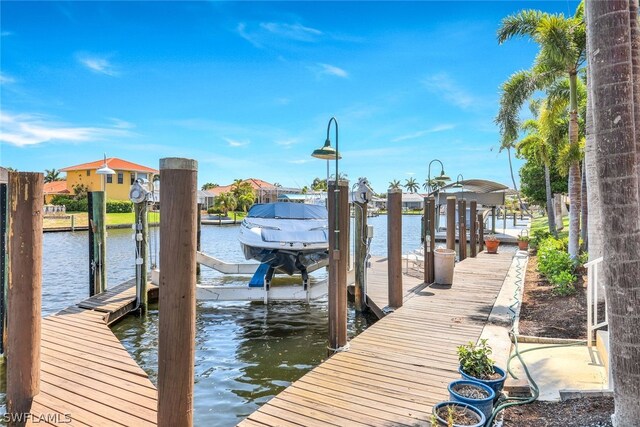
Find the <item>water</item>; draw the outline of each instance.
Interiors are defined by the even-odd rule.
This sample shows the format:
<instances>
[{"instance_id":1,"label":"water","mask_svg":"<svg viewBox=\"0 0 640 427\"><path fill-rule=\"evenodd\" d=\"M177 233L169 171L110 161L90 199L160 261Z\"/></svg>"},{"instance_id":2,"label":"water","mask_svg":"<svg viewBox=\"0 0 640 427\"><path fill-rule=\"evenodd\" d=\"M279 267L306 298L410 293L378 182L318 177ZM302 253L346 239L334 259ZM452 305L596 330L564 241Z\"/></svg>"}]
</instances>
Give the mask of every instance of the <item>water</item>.
<instances>
[{"instance_id":1,"label":"water","mask_svg":"<svg viewBox=\"0 0 640 427\"><path fill-rule=\"evenodd\" d=\"M327 299L314 301L309 304L295 302L262 304L243 302L198 302L196 322L196 349L194 399L194 416L196 425L232 426L323 360L327 354ZM88 296L88 238L86 232L69 233L45 233L43 245L43 316L52 314ZM158 314L157 305L151 305L148 314L142 317L129 316L111 328L139 365L147 372L155 384L157 376L157 338ZM131 230L108 230L107 265L108 283L112 286L134 277L134 244ZM236 238L239 226L202 226L202 251L230 262L243 262L244 258ZM420 247L420 216L403 216L403 254ZM371 245L371 255L386 256L386 215L367 219L376 230ZM226 276L203 267L200 282L204 284L245 284L249 277ZM351 339L372 323L373 319L355 315L351 304L348 313L348 334ZM0 365L0 414L5 411L5 378L4 365ZM159 245L157 227L150 230L151 262L155 260L155 248ZM311 280L322 280L326 278L326 271L322 269L311 274ZM274 281L299 283L301 279L284 277Z\"/></svg>"}]
</instances>

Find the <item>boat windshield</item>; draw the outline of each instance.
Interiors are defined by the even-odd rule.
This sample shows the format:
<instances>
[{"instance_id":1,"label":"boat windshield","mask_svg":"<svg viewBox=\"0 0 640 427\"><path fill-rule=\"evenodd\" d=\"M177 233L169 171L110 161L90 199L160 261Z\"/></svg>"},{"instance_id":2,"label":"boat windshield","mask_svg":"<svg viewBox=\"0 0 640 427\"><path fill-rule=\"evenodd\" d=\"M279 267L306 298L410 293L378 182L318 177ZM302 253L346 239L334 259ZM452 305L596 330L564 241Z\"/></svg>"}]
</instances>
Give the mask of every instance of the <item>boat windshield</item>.
<instances>
[{"instance_id":1,"label":"boat windshield","mask_svg":"<svg viewBox=\"0 0 640 427\"><path fill-rule=\"evenodd\" d=\"M328 217L327 209L323 206L307 204L297 203L275 202L277 203L257 204L252 206L248 213L248 218L271 218L294 219L327 219Z\"/></svg>"}]
</instances>

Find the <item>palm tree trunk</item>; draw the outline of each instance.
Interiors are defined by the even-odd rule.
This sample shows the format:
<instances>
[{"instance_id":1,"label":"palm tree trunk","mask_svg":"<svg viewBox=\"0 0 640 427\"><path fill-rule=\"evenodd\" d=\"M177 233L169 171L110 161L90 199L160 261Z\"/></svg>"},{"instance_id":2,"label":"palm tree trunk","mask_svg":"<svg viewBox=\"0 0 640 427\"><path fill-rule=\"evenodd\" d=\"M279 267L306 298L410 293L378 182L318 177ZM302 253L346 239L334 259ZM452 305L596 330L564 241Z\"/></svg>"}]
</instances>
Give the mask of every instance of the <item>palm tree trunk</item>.
<instances>
[{"instance_id":1,"label":"palm tree trunk","mask_svg":"<svg viewBox=\"0 0 640 427\"><path fill-rule=\"evenodd\" d=\"M581 178L579 160L572 158L569 169L568 185L570 202L569 217L569 237L568 252L572 259L577 259L579 248L580 218L581 192ZM569 133L569 141L570 145L574 146L578 144L578 123L577 100L577 74L573 72L569 74L570 92L570 110Z\"/></svg>"},{"instance_id":2,"label":"palm tree trunk","mask_svg":"<svg viewBox=\"0 0 640 427\"><path fill-rule=\"evenodd\" d=\"M630 0L629 3L630 28L631 46L631 56L633 79L633 91L634 113L636 140L636 148L637 156L640 156L640 29L638 19L638 0ZM640 180L640 167L637 168L638 179Z\"/></svg>"},{"instance_id":3,"label":"palm tree trunk","mask_svg":"<svg viewBox=\"0 0 640 427\"><path fill-rule=\"evenodd\" d=\"M545 182L546 196L547 212L549 231L552 235L557 236L556 222L555 215L555 207L553 203L553 198L551 185L549 164L545 162L544 167Z\"/></svg>"},{"instance_id":4,"label":"palm tree trunk","mask_svg":"<svg viewBox=\"0 0 640 427\"><path fill-rule=\"evenodd\" d=\"M525 212L532 217L532 215L528 209L524 204L521 198L520 192L519 192L517 187L513 170L511 155L510 147L506 148L508 155L509 164L511 179L512 179L513 187L516 192L519 202L520 208Z\"/></svg>"},{"instance_id":5,"label":"palm tree trunk","mask_svg":"<svg viewBox=\"0 0 640 427\"><path fill-rule=\"evenodd\" d=\"M589 24L587 28L592 44L591 59L592 91L594 95L593 117L597 159L596 163L601 200L603 224L607 224L607 237L604 241L604 273L606 284L610 340L610 362L614 384L615 412L613 422L614 426L637 426L640 415L640 339L638 328L640 321L640 294L638 286L640 271L640 181L637 171L638 166L633 84L633 60L640 60L639 53L631 49L631 25L629 15L629 0L592 1L586 1L586 10Z\"/></svg>"},{"instance_id":6,"label":"palm tree trunk","mask_svg":"<svg viewBox=\"0 0 640 427\"><path fill-rule=\"evenodd\" d=\"M585 163L583 160L581 171L581 204L580 235L581 242L580 247L580 252L586 251L588 246L588 199L586 179L586 174Z\"/></svg>"}]
</instances>

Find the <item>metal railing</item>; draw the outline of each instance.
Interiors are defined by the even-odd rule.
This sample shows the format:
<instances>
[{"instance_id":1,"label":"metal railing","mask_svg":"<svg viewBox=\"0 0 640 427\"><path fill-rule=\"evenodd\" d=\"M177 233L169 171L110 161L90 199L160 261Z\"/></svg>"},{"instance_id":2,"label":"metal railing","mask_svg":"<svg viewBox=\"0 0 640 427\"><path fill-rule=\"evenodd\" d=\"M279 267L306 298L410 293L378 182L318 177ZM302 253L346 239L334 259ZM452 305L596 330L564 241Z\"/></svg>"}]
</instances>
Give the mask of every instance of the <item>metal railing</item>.
<instances>
[{"instance_id":1,"label":"metal railing","mask_svg":"<svg viewBox=\"0 0 640 427\"><path fill-rule=\"evenodd\" d=\"M587 268L587 343L590 348L595 341L594 334L596 330L608 325L606 294L603 301L604 307L604 320L599 321L598 311L600 304L598 292L599 294L598 278L600 265L603 260L602 256L583 265Z\"/></svg>"}]
</instances>

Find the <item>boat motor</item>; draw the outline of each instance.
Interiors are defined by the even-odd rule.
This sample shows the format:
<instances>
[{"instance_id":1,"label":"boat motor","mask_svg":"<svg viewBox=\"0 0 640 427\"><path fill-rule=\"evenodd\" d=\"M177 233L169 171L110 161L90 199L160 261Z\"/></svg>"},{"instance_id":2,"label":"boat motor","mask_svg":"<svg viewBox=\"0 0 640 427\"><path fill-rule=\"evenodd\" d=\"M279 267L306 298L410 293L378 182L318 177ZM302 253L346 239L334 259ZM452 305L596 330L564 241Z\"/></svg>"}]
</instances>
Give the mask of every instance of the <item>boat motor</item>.
<instances>
[{"instance_id":1,"label":"boat motor","mask_svg":"<svg viewBox=\"0 0 640 427\"><path fill-rule=\"evenodd\" d=\"M373 190L370 186L367 178L359 178L357 185L357 189L353 192L353 201L364 204L369 202L372 198L373 194Z\"/></svg>"},{"instance_id":2,"label":"boat motor","mask_svg":"<svg viewBox=\"0 0 640 427\"><path fill-rule=\"evenodd\" d=\"M134 203L140 203L144 202L148 200L151 193L148 189L148 181L141 178L137 178L132 185L130 189L129 195L129 199Z\"/></svg>"}]
</instances>

